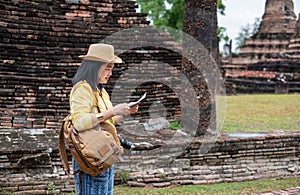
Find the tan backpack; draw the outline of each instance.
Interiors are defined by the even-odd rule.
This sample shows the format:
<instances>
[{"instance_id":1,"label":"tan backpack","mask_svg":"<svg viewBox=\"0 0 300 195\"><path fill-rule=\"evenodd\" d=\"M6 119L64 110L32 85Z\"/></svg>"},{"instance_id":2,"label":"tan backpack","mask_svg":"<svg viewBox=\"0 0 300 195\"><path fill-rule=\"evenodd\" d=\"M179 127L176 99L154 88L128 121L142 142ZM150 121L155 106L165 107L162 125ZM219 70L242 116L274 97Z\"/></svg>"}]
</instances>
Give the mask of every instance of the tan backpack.
<instances>
[{"instance_id":1,"label":"tan backpack","mask_svg":"<svg viewBox=\"0 0 300 195\"><path fill-rule=\"evenodd\" d=\"M65 141L73 157L80 169L81 170L73 170L74 174L78 171L82 171L88 175L95 176L102 173L119 160L122 160L121 156L123 153L123 149L118 138L115 130L109 123L103 122L101 124L101 128L97 129L93 129L78 131L74 128L70 119L70 114L64 120L61 127L59 134L59 142L58 144L60 156L64 166L65 170L69 175L70 169L68 162L65 144ZM97 111L100 111L99 107Z\"/></svg>"}]
</instances>

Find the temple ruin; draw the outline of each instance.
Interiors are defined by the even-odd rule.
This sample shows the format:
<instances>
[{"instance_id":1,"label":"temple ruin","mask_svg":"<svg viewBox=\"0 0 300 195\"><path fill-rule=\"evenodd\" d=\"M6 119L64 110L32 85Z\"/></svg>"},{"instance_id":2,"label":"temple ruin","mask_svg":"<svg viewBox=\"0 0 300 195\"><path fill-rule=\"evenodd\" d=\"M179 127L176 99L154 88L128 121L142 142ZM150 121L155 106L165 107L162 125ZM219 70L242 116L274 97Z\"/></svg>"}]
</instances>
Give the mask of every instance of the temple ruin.
<instances>
[{"instance_id":1,"label":"temple ruin","mask_svg":"<svg viewBox=\"0 0 300 195\"><path fill-rule=\"evenodd\" d=\"M222 67L225 71L226 84L228 93L292 93L300 91L299 79L300 75L299 41L299 30L300 20L298 16L298 22L294 9L293 0L266 0L264 13L258 31L250 39L246 39L238 55L231 55L222 59Z\"/></svg>"},{"instance_id":2,"label":"temple ruin","mask_svg":"<svg viewBox=\"0 0 300 195\"><path fill-rule=\"evenodd\" d=\"M0 194L71 194L74 190L73 176L65 174L58 152L57 141L60 122L68 113L69 108L68 97L72 86L71 79L80 63L78 56L86 53L89 44L103 40L117 46L116 51L125 62L115 66L111 84L107 88L110 93L114 93L114 86L130 92L134 99L147 92L147 100L141 104L140 113L133 117L133 121L142 121L149 118L148 110L153 101L157 101L165 106L167 113L167 119L178 119L181 114L178 92L178 77L172 77L182 70L182 56L177 44L166 33L162 33L150 27L145 14L137 13L135 1L121 0L13 0L0 0L0 47L0 101ZM300 134L296 132L285 134L250 134L243 137L234 134L221 136L218 140L204 139L198 136L176 156L171 156L178 151L178 143L168 137L176 138L174 131L164 129L151 135L151 138L166 139L169 143L163 150L165 156L150 151L147 155L141 151L125 151L124 160L116 165L116 184L121 183L125 176L129 175L125 182L130 186L141 187L161 187L180 184L193 184L197 185L224 182L244 181L268 178L292 177L300 175L299 164L299 146ZM295 44L289 47L290 54L297 50L295 45L299 43L299 30L293 39ZM134 130L125 134L127 138L140 141ZM204 155L202 145L205 141L212 147ZM149 77L149 82L143 83L136 79L142 76ZM209 111L211 102L206 101L202 111ZM151 74L164 79L165 83L158 79L154 83ZM124 101L124 96L117 95L116 103ZM119 85L119 81L129 81L131 85ZM204 89L203 99L206 100L210 97ZM210 120L205 120L202 129L206 128ZM171 66L156 66L168 63ZM125 74L121 76L123 72L130 73L131 77ZM106 38L113 36L113 41ZM210 118L209 112L204 116ZM129 29L133 29L135 37ZM164 165L158 169L157 165ZM161 164L166 161L170 164Z\"/></svg>"}]
</instances>

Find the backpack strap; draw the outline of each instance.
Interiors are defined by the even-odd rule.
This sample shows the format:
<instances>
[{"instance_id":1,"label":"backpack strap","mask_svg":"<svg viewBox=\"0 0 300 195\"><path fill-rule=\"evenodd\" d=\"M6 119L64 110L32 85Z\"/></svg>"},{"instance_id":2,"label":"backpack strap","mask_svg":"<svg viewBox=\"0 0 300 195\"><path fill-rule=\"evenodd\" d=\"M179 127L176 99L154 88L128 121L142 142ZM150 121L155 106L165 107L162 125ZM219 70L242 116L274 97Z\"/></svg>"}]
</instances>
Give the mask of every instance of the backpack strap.
<instances>
[{"instance_id":1,"label":"backpack strap","mask_svg":"<svg viewBox=\"0 0 300 195\"><path fill-rule=\"evenodd\" d=\"M118 145L121 146L120 140L119 139L114 129L111 128L111 125L108 124L104 122L103 121L102 125L100 124L101 127L104 127L105 130L111 134ZM98 104L99 103L96 94L95 97L96 103L97 105L98 113L101 113L101 111ZM118 155L118 157L119 161L123 162L125 160L120 156L122 155ZM100 94L100 98L101 97L104 104L105 104L107 110L107 107L104 101L104 100Z\"/></svg>"},{"instance_id":2,"label":"backpack strap","mask_svg":"<svg viewBox=\"0 0 300 195\"><path fill-rule=\"evenodd\" d=\"M65 142L64 131L64 127L68 121L69 117L67 116L64 120L61 126L59 133L58 147L61 159L63 163L64 168L67 174L70 174L70 168L68 162L68 160L66 151Z\"/></svg>"}]
</instances>

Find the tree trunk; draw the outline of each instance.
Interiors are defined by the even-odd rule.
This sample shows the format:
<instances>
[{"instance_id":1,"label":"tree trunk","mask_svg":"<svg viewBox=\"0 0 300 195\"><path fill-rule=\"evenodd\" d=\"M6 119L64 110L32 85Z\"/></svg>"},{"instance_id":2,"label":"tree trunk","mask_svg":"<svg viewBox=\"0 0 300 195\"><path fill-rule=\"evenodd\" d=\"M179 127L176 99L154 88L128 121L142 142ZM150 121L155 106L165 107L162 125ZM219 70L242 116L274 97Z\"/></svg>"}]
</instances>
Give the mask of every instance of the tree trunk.
<instances>
[{"instance_id":1,"label":"tree trunk","mask_svg":"<svg viewBox=\"0 0 300 195\"><path fill-rule=\"evenodd\" d=\"M191 59L184 58L182 68L189 81L193 86L198 98L200 115L195 120L198 124L196 135L200 136L212 131L216 130L215 106L214 95L215 89L214 74L212 74L216 69L215 65L218 64L218 49L217 26L217 0L185 0L183 22L183 32L189 35L187 36L183 36L183 50L189 53L193 53ZM195 40L192 41L188 36L192 36ZM191 107L187 103L184 107Z\"/></svg>"}]
</instances>

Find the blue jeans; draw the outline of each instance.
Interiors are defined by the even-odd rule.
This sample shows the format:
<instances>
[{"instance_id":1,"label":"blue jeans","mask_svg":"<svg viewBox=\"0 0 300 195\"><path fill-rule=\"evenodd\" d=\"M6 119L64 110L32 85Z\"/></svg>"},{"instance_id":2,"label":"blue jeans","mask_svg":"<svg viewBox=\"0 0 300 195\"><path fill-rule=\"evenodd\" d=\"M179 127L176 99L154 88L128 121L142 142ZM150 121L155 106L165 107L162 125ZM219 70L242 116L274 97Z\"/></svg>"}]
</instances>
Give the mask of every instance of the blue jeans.
<instances>
[{"instance_id":1,"label":"blue jeans","mask_svg":"<svg viewBox=\"0 0 300 195\"><path fill-rule=\"evenodd\" d=\"M75 187L76 194L85 195L111 195L113 194L114 176L114 166L111 166L104 174L100 174L94 177L81 172L80 190L80 194L78 189L79 183L79 175L78 173L74 175ZM73 164L73 171L75 171L79 169L78 165L76 163L73 158L72 162Z\"/></svg>"}]
</instances>

